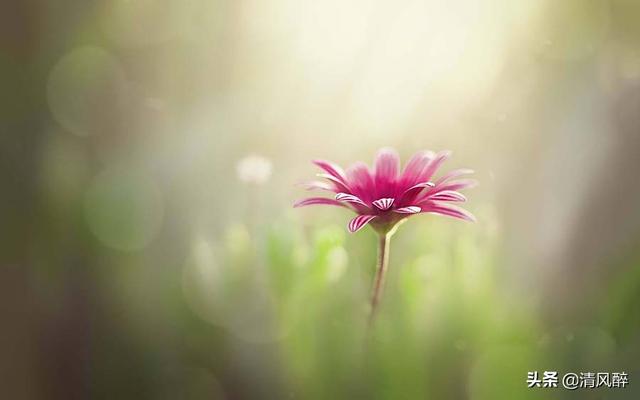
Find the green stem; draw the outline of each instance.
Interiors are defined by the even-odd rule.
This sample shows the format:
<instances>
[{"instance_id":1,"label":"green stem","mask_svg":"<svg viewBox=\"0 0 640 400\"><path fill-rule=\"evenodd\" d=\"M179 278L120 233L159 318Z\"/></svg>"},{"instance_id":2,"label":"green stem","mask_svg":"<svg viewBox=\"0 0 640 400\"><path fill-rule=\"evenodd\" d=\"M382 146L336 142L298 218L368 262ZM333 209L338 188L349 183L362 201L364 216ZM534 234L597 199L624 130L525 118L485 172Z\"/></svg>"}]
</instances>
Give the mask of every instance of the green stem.
<instances>
[{"instance_id":1,"label":"green stem","mask_svg":"<svg viewBox=\"0 0 640 400\"><path fill-rule=\"evenodd\" d=\"M383 290L385 277L389 261L389 246L392 233L390 232L379 234L378 256L377 263L377 267L371 300L371 312L369 320L370 325L374 322L381 295Z\"/></svg>"}]
</instances>

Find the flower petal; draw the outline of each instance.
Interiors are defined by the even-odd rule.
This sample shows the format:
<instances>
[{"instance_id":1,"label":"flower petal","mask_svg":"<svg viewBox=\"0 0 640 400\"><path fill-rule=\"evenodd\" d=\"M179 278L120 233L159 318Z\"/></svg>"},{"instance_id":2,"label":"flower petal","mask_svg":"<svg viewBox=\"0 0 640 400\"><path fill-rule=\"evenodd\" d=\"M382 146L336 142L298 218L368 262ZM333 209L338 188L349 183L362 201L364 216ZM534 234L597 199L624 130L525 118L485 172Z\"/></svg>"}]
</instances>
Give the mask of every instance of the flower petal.
<instances>
[{"instance_id":1,"label":"flower petal","mask_svg":"<svg viewBox=\"0 0 640 400\"><path fill-rule=\"evenodd\" d=\"M372 204L381 210L387 210L392 206L394 202L394 198L382 198L372 202Z\"/></svg>"},{"instance_id":2,"label":"flower petal","mask_svg":"<svg viewBox=\"0 0 640 400\"><path fill-rule=\"evenodd\" d=\"M317 190L334 191L334 186L328 183L320 181L309 181L305 182L301 182L296 185L299 186L309 191L313 190Z\"/></svg>"},{"instance_id":3,"label":"flower petal","mask_svg":"<svg viewBox=\"0 0 640 400\"><path fill-rule=\"evenodd\" d=\"M412 200L413 203L420 204L423 202L428 201L435 195L444 191L455 191L471 187L476 186L478 182L472 179L462 179L460 180L456 180L443 183L426 192L422 193Z\"/></svg>"},{"instance_id":4,"label":"flower petal","mask_svg":"<svg viewBox=\"0 0 640 400\"><path fill-rule=\"evenodd\" d=\"M417 206L406 206L408 207L404 207L393 210L395 212L403 214L412 214L419 213L421 210L421 208Z\"/></svg>"},{"instance_id":5,"label":"flower petal","mask_svg":"<svg viewBox=\"0 0 640 400\"><path fill-rule=\"evenodd\" d=\"M400 163L399 156L396 151L390 148L383 148L378 153L376 157L374 171L374 179L376 184L376 188L380 191L385 192L390 189L392 189L398 174L399 166Z\"/></svg>"},{"instance_id":6,"label":"flower petal","mask_svg":"<svg viewBox=\"0 0 640 400\"><path fill-rule=\"evenodd\" d=\"M460 168L462 169L457 169L450 171L444 175L436 181L436 185L438 185L449 180L460 176L463 175L473 174L475 172L471 169L465 168Z\"/></svg>"},{"instance_id":7,"label":"flower petal","mask_svg":"<svg viewBox=\"0 0 640 400\"><path fill-rule=\"evenodd\" d=\"M364 203L361 199L354 195L347 193L346 193L340 192L342 193L338 193L335 197L336 200L340 201L344 201L354 203L356 203L364 206L367 207L366 203Z\"/></svg>"},{"instance_id":8,"label":"flower petal","mask_svg":"<svg viewBox=\"0 0 640 400\"><path fill-rule=\"evenodd\" d=\"M428 187L435 187L435 184L431 182L423 182L416 184L406 190L404 193L406 193L412 190L420 188L421 189Z\"/></svg>"},{"instance_id":9,"label":"flower petal","mask_svg":"<svg viewBox=\"0 0 640 400\"><path fill-rule=\"evenodd\" d=\"M417 183L420 174L426 165L435 157L435 153L431 151L423 151L415 154L410 160L405 167L400 180L400 186L403 187L411 186Z\"/></svg>"},{"instance_id":10,"label":"flower petal","mask_svg":"<svg viewBox=\"0 0 640 400\"><path fill-rule=\"evenodd\" d=\"M450 157L451 153L450 151L442 151L437 154L435 158L429 162L427 166L423 169L419 176L419 181L426 181L430 180L437 170L442 164L445 161Z\"/></svg>"},{"instance_id":11,"label":"flower petal","mask_svg":"<svg viewBox=\"0 0 640 400\"><path fill-rule=\"evenodd\" d=\"M330 175L334 177L344 184L346 184L346 176L342 168L336 164L329 161L317 159L312 161L316 165L321 168L325 171Z\"/></svg>"},{"instance_id":12,"label":"flower petal","mask_svg":"<svg viewBox=\"0 0 640 400\"><path fill-rule=\"evenodd\" d=\"M350 232L354 233L361 229L363 227L369 222L373 219L377 217L373 215L358 215L349 222L348 228Z\"/></svg>"},{"instance_id":13,"label":"flower petal","mask_svg":"<svg viewBox=\"0 0 640 400\"><path fill-rule=\"evenodd\" d=\"M424 196L420 196L424 188L430 188L428 189L434 188L435 184L431 182L423 182L416 184L409 188L404 191L401 195L399 200L401 204L412 204L416 203L416 199Z\"/></svg>"},{"instance_id":14,"label":"flower petal","mask_svg":"<svg viewBox=\"0 0 640 400\"><path fill-rule=\"evenodd\" d=\"M455 201L462 202L466 201L466 197L462 194L458 192L450 190L443 190L436 193L432 195L427 194L427 199L434 201Z\"/></svg>"},{"instance_id":15,"label":"flower petal","mask_svg":"<svg viewBox=\"0 0 640 400\"><path fill-rule=\"evenodd\" d=\"M319 197L315 197L313 198L309 198L297 201L294 205L294 208L312 205L329 205L338 206L348 208L350 208L346 205L336 200L327 198Z\"/></svg>"},{"instance_id":16,"label":"flower petal","mask_svg":"<svg viewBox=\"0 0 640 400\"><path fill-rule=\"evenodd\" d=\"M427 213L433 213L442 215L449 216L472 222L476 222L475 216L466 210L463 209L450 204L446 204L432 202L422 208L422 212Z\"/></svg>"},{"instance_id":17,"label":"flower petal","mask_svg":"<svg viewBox=\"0 0 640 400\"><path fill-rule=\"evenodd\" d=\"M365 202L369 202L375 199L375 183L367 165L361 162L357 162L350 167L347 171L347 184L350 189L345 192L349 192L357 196Z\"/></svg>"},{"instance_id":18,"label":"flower petal","mask_svg":"<svg viewBox=\"0 0 640 400\"><path fill-rule=\"evenodd\" d=\"M336 189L336 191L348 191L350 190L348 186L338 178L332 175L325 173L317 173L316 176L330 180L334 185Z\"/></svg>"},{"instance_id":19,"label":"flower petal","mask_svg":"<svg viewBox=\"0 0 640 400\"><path fill-rule=\"evenodd\" d=\"M447 190L445 191L455 191L463 189L477 186L478 182L473 179L462 179L458 180L450 181L437 186L433 190L433 194Z\"/></svg>"}]
</instances>

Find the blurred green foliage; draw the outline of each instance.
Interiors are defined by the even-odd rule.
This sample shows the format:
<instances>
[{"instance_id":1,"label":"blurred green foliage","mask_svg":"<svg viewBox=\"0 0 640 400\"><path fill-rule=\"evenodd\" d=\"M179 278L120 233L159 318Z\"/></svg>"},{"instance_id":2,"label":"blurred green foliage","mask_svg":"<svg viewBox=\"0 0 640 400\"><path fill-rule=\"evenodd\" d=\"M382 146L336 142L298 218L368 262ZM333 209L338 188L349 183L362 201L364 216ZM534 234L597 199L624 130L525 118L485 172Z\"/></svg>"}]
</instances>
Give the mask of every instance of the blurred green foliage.
<instances>
[{"instance_id":1,"label":"blurred green foliage","mask_svg":"<svg viewBox=\"0 0 640 400\"><path fill-rule=\"evenodd\" d=\"M440 217L426 216L404 225L392 242L391 269L383 299L383 309L373 329L367 329L369 287L372 281L376 250L374 232L364 231L357 235L348 235L343 227L331 225L306 229L287 219L263 226L251 232L243 225L230 225L221 243L215 246L217 257L208 261L200 253L198 286L184 285L185 296L212 305L208 308L195 307L196 315L249 346L266 346L272 351L267 360L277 371L278 379L272 395L308 399L347 398L413 399L424 398L518 399L537 398L563 398L574 393L560 389L529 389L525 382L528 371L556 370L562 372L620 369L621 365L611 362L619 357L613 333L604 327L568 323L559 330L546 325L538 307L501 289L499 235L482 223L476 225L453 222ZM600 395L601 391L590 393L581 392L577 399ZM245 388L250 397L262 395ZM611 305L599 312L607 313L610 307L625 308Z\"/></svg>"}]
</instances>

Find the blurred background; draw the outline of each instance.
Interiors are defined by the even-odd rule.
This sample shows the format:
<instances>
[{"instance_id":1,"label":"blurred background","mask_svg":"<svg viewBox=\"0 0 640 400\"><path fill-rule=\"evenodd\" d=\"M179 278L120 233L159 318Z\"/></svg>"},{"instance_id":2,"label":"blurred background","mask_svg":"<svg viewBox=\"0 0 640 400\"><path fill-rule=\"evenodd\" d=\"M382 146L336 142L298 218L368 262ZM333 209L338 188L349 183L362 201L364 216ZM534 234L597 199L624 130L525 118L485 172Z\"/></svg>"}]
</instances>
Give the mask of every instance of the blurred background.
<instances>
[{"instance_id":1,"label":"blurred background","mask_svg":"<svg viewBox=\"0 0 640 400\"><path fill-rule=\"evenodd\" d=\"M0 290L1 317L0 354L2 399L524 399L528 398L637 399L640 394L640 179L640 2L633 0L458 0L448 1L168 0L6 1L0 5ZM405 162L415 151L451 149L455 154L443 168L472 167L481 186L467 192L476 225L427 214L412 218L395 236L383 306L374 333L365 332L369 291L374 272L376 237L369 228L353 235L347 233L348 211L325 207L292 210L294 200L309 195L293 184L313 177L312 158L327 158L345 166L357 160L371 162L378 147L395 146ZM628 372L630 385L623 389L526 389L527 371Z\"/></svg>"}]
</instances>

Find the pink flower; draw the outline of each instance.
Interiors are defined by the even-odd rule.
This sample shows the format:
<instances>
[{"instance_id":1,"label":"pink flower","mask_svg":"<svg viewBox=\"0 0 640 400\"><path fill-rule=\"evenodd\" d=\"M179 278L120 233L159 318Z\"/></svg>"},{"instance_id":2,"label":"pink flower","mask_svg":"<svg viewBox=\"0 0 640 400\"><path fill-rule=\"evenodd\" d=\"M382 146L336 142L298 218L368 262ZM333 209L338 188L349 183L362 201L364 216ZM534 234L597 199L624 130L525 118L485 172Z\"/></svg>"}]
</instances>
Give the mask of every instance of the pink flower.
<instances>
[{"instance_id":1,"label":"pink flower","mask_svg":"<svg viewBox=\"0 0 640 400\"><path fill-rule=\"evenodd\" d=\"M399 157L395 150L386 148L378 151L373 172L362 162L354 163L345 173L339 166L324 160L312 161L325 172L317 175L327 181L314 181L302 184L308 190L322 190L335 193L334 198L312 197L296 202L294 207L299 207L319 204L346 207L358 215L349 222L348 227L351 232L356 232L369 223L378 233L385 234L391 231L400 222L413 215L421 213L434 213L475 222L475 217L467 211L452 204L466 201L466 197L458 191L478 184L473 179L456 179L461 176L472 173L470 169L458 169L447 172L438 179L434 179L435 172L450 155L450 151L443 151L436 154L430 151L420 152L413 156L401 173Z\"/></svg>"}]
</instances>

